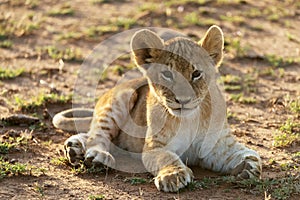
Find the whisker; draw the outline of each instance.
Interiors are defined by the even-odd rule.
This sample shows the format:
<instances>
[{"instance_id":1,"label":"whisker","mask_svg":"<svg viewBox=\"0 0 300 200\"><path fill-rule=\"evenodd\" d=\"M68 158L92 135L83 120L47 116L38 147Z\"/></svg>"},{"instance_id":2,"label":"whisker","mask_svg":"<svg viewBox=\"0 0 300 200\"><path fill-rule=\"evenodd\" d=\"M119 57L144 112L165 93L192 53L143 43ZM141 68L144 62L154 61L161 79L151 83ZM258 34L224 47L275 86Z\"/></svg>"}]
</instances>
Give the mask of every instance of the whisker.
<instances>
[{"instance_id":1,"label":"whisker","mask_svg":"<svg viewBox=\"0 0 300 200\"><path fill-rule=\"evenodd\" d=\"M197 102L202 101L203 98L201 97L195 99L193 99L192 102L193 103Z\"/></svg>"}]
</instances>

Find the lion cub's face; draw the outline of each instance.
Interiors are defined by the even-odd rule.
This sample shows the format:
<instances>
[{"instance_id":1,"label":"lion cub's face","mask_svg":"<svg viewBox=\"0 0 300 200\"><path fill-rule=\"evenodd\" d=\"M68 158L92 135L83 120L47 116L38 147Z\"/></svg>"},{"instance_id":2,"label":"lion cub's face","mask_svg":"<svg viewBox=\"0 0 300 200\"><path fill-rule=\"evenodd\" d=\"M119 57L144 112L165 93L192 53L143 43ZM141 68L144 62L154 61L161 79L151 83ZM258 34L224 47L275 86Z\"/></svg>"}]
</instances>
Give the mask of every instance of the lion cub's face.
<instances>
[{"instance_id":1,"label":"lion cub's face","mask_svg":"<svg viewBox=\"0 0 300 200\"><path fill-rule=\"evenodd\" d=\"M223 42L223 36L221 30L217 27L213 26L208 31L205 37L198 44L188 39L180 37L172 39L164 43L158 35L148 30L143 30L136 33L132 40L131 44L134 54L136 62L140 69L148 79L151 90L162 104L166 107L170 114L177 116L184 116L189 114L196 110L202 101L208 93L208 88L210 83L213 79L216 72L215 65L219 65L222 58Z\"/></svg>"}]
</instances>

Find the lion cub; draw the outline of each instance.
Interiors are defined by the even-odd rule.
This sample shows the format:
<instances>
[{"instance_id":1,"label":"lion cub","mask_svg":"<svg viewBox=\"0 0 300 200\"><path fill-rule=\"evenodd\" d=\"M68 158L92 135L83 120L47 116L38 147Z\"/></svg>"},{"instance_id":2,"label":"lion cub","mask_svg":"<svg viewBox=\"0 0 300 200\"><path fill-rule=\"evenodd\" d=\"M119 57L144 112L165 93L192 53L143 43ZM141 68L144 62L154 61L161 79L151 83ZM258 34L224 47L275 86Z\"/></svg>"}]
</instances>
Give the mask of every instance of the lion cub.
<instances>
[{"instance_id":1,"label":"lion cub","mask_svg":"<svg viewBox=\"0 0 300 200\"><path fill-rule=\"evenodd\" d=\"M202 40L197 43L183 37L177 37L164 42L155 32L145 29L136 32L131 40L131 48L134 60L137 66L143 74L143 78L132 80L114 87L100 98L95 108L93 118L88 133L74 135L65 141L66 156L71 164L76 165L83 160L87 165L103 164L111 167L115 166L115 160L110 151L111 143L127 151L137 153L142 152L142 160L145 168L155 176L155 184L158 189L167 192L175 192L184 187L193 180L193 173L188 166L195 165L226 174L236 175L239 179L244 179L261 176L261 161L259 155L254 151L237 142L230 133L226 120L226 112L224 99L216 83L217 68L221 63L223 56L224 39L221 29L216 26L211 26ZM59 124L56 117L53 124ZM63 130L63 126L55 125Z\"/></svg>"}]
</instances>

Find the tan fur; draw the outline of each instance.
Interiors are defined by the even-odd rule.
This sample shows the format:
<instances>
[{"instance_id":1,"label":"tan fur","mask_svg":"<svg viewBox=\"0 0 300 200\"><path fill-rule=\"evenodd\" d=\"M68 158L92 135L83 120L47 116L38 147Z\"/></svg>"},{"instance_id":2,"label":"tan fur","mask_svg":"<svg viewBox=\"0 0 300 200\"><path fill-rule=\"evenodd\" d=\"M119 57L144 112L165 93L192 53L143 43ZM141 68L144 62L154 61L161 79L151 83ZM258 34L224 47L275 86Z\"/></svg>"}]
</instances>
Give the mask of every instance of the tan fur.
<instances>
[{"instance_id":1,"label":"tan fur","mask_svg":"<svg viewBox=\"0 0 300 200\"><path fill-rule=\"evenodd\" d=\"M132 37L131 46L135 62L144 75L144 78L137 79L118 85L99 99L94 111L93 121L87 134L80 134L70 137L65 143L66 155L70 162L75 165L84 159L87 164L102 163L111 167L115 166L115 160L110 151L110 142L130 152L142 152L142 159L146 169L155 176L155 184L158 189L168 192L174 192L190 183L193 177L192 171L185 165L196 165L223 173L235 175L240 178L260 177L261 171L261 162L258 154L239 143L231 136L225 117L225 111L222 107L223 98L216 84L216 68L222 60L224 43L223 34L220 28L213 25L207 32L204 38L198 43L182 37L172 39L165 42L156 34L148 30L140 30Z\"/></svg>"}]
</instances>

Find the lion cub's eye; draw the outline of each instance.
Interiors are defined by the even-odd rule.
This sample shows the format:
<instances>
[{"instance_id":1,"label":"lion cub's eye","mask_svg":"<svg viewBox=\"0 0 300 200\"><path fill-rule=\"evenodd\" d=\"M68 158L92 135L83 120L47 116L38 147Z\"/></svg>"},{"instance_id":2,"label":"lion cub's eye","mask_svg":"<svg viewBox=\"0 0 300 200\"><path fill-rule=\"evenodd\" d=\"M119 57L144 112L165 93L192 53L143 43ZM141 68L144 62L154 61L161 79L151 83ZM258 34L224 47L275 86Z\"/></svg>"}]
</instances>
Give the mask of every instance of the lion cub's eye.
<instances>
[{"instance_id":1,"label":"lion cub's eye","mask_svg":"<svg viewBox=\"0 0 300 200\"><path fill-rule=\"evenodd\" d=\"M192 74L192 79L193 81L198 80L202 77L203 73L201 70L195 70Z\"/></svg>"},{"instance_id":2,"label":"lion cub's eye","mask_svg":"<svg viewBox=\"0 0 300 200\"><path fill-rule=\"evenodd\" d=\"M163 71L161 72L162 76L165 80L172 81L173 79L173 75L171 71L165 70L167 71Z\"/></svg>"}]
</instances>

